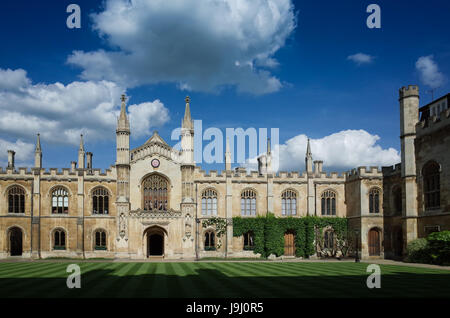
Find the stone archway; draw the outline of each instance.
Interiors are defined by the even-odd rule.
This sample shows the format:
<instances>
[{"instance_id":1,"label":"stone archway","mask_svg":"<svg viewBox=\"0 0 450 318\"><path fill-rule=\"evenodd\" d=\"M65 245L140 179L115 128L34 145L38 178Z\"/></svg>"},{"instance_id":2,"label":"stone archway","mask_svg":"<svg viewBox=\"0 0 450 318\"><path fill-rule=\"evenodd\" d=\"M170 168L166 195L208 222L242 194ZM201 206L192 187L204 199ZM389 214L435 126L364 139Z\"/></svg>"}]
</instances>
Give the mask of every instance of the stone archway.
<instances>
[{"instance_id":1,"label":"stone archway","mask_svg":"<svg viewBox=\"0 0 450 318\"><path fill-rule=\"evenodd\" d=\"M9 248L10 256L22 256L23 250L23 235L22 230L18 227L12 227L8 232Z\"/></svg>"},{"instance_id":2,"label":"stone archway","mask_svg":"<svg viewBox=\"0 0 450 318\"><path fill-rule=\"evenodd\" d=\"M152 257L164 257L165 253L165 242L167 235L167 231L163 228L159 226L151 226L145 230L144 234L144 238L145 254L147 258Z\"/></svg>"}]
</instances>

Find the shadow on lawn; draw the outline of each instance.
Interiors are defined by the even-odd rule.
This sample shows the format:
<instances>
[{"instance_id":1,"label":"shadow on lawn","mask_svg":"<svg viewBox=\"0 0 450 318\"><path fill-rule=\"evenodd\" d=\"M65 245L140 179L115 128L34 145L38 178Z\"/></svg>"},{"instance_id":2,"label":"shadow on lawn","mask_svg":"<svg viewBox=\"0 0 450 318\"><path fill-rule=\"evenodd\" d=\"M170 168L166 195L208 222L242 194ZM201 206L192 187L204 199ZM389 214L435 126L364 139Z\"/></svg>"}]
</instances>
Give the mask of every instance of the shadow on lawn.
<instances>
[{"instance_id":1,"label":"shadow on lawn","mask_svg":"<svg viewBox=\"0 0 450 318\"><path fill-rule=\"evenodd\" d=\"M39 298L80 297L84 298L115 297L130 297L139 298L143 297L208 298L253 298L301 298L305 297L322 298L334 297L339 298L383 297L396 298L414 297L435 298L450 298L450 274L440 274L392 273L381 276L381 289L367 289L366 282L368 275L352 276L249 276L232 277L224 275L221 271L210 269L198 269L195 274L184 276L161 274L150 274L117 276L110 270L101 269L86 272L81 275L81 289L67 289L66 284L66 278L0 278L0 298L17 298L26 297Z\"/></svg>"}]
</instances>

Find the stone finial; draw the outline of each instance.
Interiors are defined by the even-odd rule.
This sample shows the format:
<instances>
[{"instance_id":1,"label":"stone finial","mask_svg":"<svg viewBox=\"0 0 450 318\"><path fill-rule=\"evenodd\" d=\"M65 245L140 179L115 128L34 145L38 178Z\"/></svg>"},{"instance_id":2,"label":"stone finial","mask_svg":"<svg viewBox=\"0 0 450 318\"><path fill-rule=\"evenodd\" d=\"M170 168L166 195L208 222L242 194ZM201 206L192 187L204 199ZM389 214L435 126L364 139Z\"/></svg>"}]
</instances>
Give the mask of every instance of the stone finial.
<instances>
[{"instance_id":1,"label":"stone finial","mask_svg":"<svg viewBox=\"0 0 450 318\"><path fill-rule=\"evenodd\" d=\"M41 146L40 139L40 135L38 132L37 137L37 139L35 151L37 152L41 152Z\"/></svg>"},{"instance_id":2,"label":"stone finial","mask_svg":"<svg viewBox=\"0 0 450 318\"><path fill-rule=\"evenodd\" d=\"M125 103L126 101L126 96L127 95L123 94L122 93L121 98L122 103Z\"/></svg>"}]
</instances>

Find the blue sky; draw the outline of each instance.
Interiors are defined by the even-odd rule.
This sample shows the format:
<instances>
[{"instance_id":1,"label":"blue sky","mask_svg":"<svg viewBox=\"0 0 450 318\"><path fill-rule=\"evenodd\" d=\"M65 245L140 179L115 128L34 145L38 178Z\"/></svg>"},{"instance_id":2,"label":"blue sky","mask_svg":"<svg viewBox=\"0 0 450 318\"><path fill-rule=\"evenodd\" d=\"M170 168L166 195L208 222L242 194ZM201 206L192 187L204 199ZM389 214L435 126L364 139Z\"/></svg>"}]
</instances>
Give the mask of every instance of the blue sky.
<instances>
[{"instance_id":1,"label":"blue sky","mask_svg":"<svg viewBox=\"0 0 450 318\"><path fill-rule=\"evenodd\" d=\"M344 170L359 165L385 165L395 163L400 148L399 129L398 88L410 84L419 84L421 91L421 105L431 101L430 88L435 88L435 97L449 92L450 51L448 18L450 3L443 1L295 1L291 4L288 0L252 1L249 11L260 12L261 23L243 8L233 8L244 18L237 22L227 15L227 6L218 6L211 17L210 21L204 18L204 12L193 1L191 10L180 10L188 1L165 5L158 0L138 11L140 17L130 21L114 19L120 6L134 12L123 0L96 1L92 0L42 1L2 1L0 13L0 34L2 46L0 53L0 114L3 120L0 130L0 165L5 166L7 148L16 148L18 163L30 165L36 130L41 133L44 152L43 167L68 167L77 156L77 137L80 131L85 133L86 149L94 153L94 167L105 169L115 162L114 112L119 110L119 94L124 91L130 98L128 104L135 105L135 118L142 120L132 132L131 147L137 147L146 141L155 128L169 144L171 131L180 125L184 110L184 96L191 96L191 111L194 119L203 119L203 127L234 128L263 127L280 129L282 169L303 169L306 136L312 139L312 150L315 158L324 160L325 169ZM81 29L67 29L66 24L66 6L76 2L81 8ZM381 29L369 29L366 25L366 6L376 2L381 8ZM253 62L252 71L232 65L223 66L229 57ZM109 113L97 126L94 116L105 108ZM271 5L277 7L281 16L268 14ZM223 169L221 164L202 165L206 169ZM72 89L74 81L79 86L74 94ZM20 90L4 83L16 83ZM356 63L365 56L369 62ZM72 119L71 109L79 114ZM423 65L416 64L422 56ZM102 65L107 59L112 65ZM53 86L58 81L63 87Z\"/></svg>"}]
</instances>

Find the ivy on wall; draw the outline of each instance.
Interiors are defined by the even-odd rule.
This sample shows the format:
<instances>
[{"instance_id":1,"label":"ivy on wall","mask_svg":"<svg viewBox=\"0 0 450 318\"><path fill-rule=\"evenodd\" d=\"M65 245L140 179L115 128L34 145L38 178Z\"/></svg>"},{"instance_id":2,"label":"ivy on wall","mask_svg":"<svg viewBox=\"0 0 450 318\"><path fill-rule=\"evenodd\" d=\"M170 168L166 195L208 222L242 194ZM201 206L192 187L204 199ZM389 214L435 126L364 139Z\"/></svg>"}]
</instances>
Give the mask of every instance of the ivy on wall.
<instances>
[{"instance_id":1,"label":"ivy on wall","mask_svg":"<svg viewBox=\"0 0 450 318\"><path fill-rule=\"evenodd\" d=\"M254 253L260 253L262 257L266 257L272 254L279 256L284 255L284 235L289 229L295 233L295 238L296 256L307 258L315 253L315 229L318 228L322 229L328 226L332 227L338 237L345 237L347 233L347 219L336 217L314 217L310 216L298 218L290 217L277 218L271 212L264 217L249 218L233 217L233 236L238 237L243 235L249 231L253 231L255 246Z\"/></svg>"}]
</instances>

